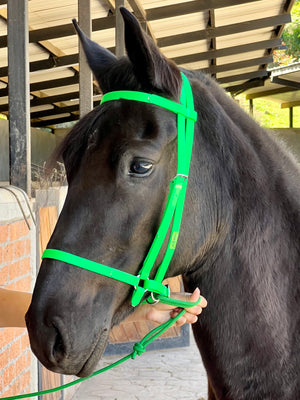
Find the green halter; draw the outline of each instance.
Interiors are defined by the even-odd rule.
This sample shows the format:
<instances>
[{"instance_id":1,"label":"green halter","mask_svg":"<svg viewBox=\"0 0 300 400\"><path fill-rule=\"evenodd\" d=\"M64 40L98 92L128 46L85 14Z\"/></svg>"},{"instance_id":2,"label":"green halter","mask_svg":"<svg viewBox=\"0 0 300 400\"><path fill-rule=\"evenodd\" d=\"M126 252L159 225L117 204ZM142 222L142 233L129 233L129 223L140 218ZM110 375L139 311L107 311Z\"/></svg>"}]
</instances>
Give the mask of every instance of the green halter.
<instances>
[{"instance_id":1,"label":"green halter","mask_svg":"<svg viewBox=\"0 0 300 400\"><path fill-rule=\"evenodd\" d=\"M72 254L61 250L51 249L46 249L41 258L48 258L58 260L111 278L133 286L134 289L131 301L132 306L137 306L141 301L144 295L147 291L153 294L158 295L160 299L169 297L168 288L162 284L166 272L175 250L179 233L183 210L190 164L193 144L194 124L197 118L197 115L194 109L193 97L191 88L188 79L182 74L183 85L180 100L180 104L160 96L143 92L129 91L120 91L110 92L104 95L100 104L111 101L121 100L137 101L152 104L164 108L177 114L178 146L178 151L177 174L170 184L170 188L166 206L164 212L161 223L150 249L144 261L142 268L137 276L128 273ZM171 231L167 248L162 261L153 280L149 276L169 230L171 225Z\"/></svg>"}]
</instances>

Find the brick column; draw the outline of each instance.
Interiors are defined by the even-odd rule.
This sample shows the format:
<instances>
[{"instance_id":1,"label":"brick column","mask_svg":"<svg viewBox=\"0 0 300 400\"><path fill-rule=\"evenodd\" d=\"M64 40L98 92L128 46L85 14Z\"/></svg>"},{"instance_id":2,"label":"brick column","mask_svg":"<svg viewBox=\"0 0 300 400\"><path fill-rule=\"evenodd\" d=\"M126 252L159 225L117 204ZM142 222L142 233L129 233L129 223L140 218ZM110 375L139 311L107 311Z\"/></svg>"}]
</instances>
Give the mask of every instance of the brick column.
<instances>
[{"instance_id":1,"label":"brick column","mask_svg":"<svg viewBox=\"0 0 300 400\"><path fill-rule=\"evenodd\" d=\"M22 214L16 201L10 193L0 189L0 287L13 290L30 292L32 285L32 259L35 258L35 249L34 236L24 220ZM11 396L26 393L36 388L35 386L36 378L33 366L36 363L30 349L28 336L26 328L2 328L0 331L0 397ZM26 205L24 201L24 207L26 210ZM29 221L31 226L33 221Z\"/></svg>"}]
</instances>

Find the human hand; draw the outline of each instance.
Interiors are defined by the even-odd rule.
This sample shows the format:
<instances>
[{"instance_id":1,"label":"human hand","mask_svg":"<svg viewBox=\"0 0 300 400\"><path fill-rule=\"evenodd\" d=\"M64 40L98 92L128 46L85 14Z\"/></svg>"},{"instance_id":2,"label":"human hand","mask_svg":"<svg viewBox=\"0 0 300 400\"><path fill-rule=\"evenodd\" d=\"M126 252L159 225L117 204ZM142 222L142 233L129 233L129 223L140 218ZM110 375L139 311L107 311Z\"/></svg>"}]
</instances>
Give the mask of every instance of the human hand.
<instances>
[{"instance_id":1,"label":"human hand","mask_svg":"<svg viewBox=\"0 0 300 400\"><path fill-rule=\"evenodd\" d=\"M143 311L146 320L159 323L163 323L167 321L171 318L176 317L183 309L174 306L165 304L159 302L152 305L144 304L139 307L145 307ZM201 295L201 300L199 304L186 309L186 313L177 320L176 325L181 326L187 323L195 323L198 319L198 315L201 314L203 308L207 307L207 302L205 298ZM179 300L183 301L198 302L200 295L200 291L197 287L192 294L188 293L171 293L170 297Z\"/></svg>"}]
</instances>

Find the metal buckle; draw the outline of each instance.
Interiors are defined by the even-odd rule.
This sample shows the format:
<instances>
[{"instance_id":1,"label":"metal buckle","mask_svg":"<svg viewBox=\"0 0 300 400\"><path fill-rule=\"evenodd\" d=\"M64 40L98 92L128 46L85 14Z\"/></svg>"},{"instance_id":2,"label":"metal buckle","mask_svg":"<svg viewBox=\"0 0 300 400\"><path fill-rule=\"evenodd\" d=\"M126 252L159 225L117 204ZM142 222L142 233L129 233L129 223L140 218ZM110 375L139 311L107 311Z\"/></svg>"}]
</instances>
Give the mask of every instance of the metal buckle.
<instances>
[{"instance_id":1,"label":"metal buckle","mask_svg":"<svg viewBox=\"0 0 300 400\"><path fill-rule=\"evenodd\" d=\"M177 174L174 179L177 177L183 177L184 179L188 179L188 175L182 174Z\"/></svg>"}]
</instances>

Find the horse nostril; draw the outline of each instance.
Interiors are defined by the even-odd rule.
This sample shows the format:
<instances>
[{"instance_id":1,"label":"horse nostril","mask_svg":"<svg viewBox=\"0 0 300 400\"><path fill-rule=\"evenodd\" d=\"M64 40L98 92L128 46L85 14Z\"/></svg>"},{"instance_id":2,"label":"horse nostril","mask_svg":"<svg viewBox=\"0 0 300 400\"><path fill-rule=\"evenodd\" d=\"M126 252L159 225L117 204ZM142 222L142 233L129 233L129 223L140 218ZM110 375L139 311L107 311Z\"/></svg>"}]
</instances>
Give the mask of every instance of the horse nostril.
<instances>
[{"instance_id":1,"label":"horse nostril","mask_svg":"<svg viewBox=\"0 0 300 400\"><path fill-rule=\"evenodd\" d=\"M52 352L53 357L57 363L61 362L65 357L65 348L63 338L58 329L53 325L56 334L53 347Z\"/></svg>"}]
</instances>

